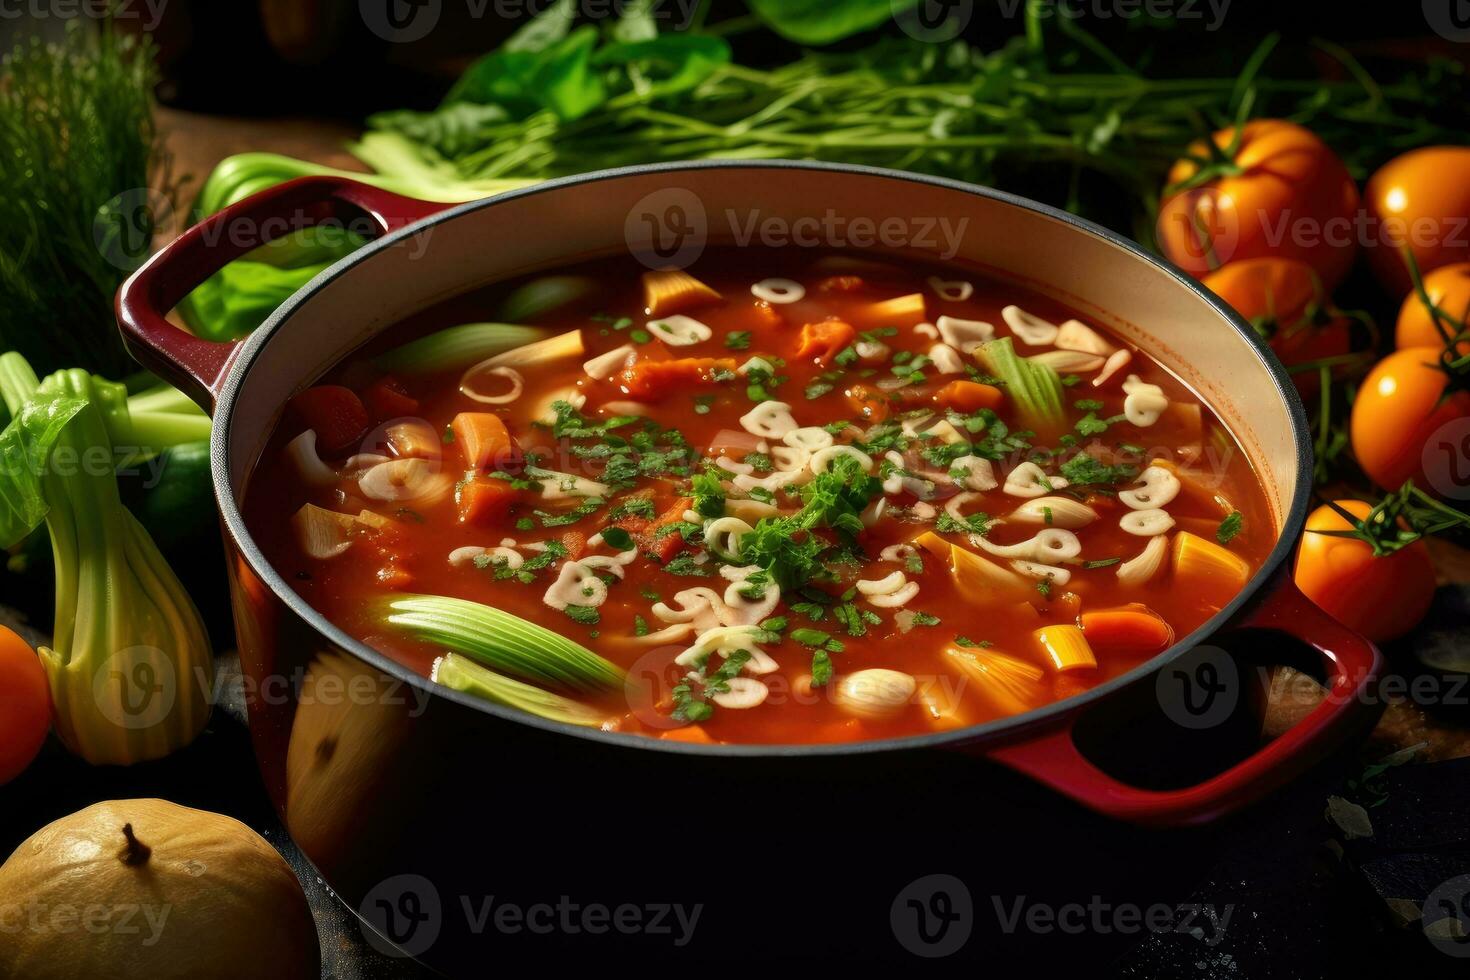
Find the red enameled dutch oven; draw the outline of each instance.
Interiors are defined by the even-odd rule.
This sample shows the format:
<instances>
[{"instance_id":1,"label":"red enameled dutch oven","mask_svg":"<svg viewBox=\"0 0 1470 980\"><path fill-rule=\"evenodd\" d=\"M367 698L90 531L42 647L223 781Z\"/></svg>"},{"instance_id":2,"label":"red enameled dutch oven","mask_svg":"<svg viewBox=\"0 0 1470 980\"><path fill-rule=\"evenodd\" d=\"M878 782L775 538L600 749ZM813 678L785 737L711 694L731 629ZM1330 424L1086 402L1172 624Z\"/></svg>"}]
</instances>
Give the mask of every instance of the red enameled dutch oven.
<instances>
[{"instance_id":1,"label":"red enameled dutch oven","mask_svg":"<svg viewBox=\"0 0 1470 980\"><path fill-rule=\"evenodd\" d=\"M1248 326L1200 285L1123 238L1056 209L965 183L867 168L775 161L687 163L601 172L553 181L478 202L449 207L410 200L341 178L305 178L264 191L205 220L156 254L120 291L117 311L127 342L138 359L213 411L212 466L229 554L236 627L246 677L250 728L263 776L294 838L339 893L403 950L432 959L482 948L447 910L438 938L421 950L394 928L413 916L378 893L406 875L418 875L447 909L456 890L541 892L547 868L599 895L613 876L653 883L693 826L719 828L739 851L798 827L822 825L833 847L863 847L881 822L906 840L923 817L916 798L937 809L925 840L953 850L941 826L991 811L1025 790L999 769L975 764L976 755L1002 763L1103 814L1137 824L1177 826L1210 822L1282 785L1370 724L1379 708L1364 693L1380 666L1376 649L1304 600L1285 571L1310 503L1311 443L1299 398L1281 367ZM286 401L366 340L413 313L488 283L627 248L677 205L686 248L731 243L754 215L819 228L898 218L916 239L910 250L939 258L938 217L963 230L954 260L1061 300L1148 352L1197 391L1232 429L1264 486L1280 537L1264 565L1237 598L1200 628L1127 676L1024 715L942 734L840 745L705 746L594 732L544 721L444 690L346 635L305 604L263 557L239 509L253 467ZM1290 730L1263 747L1247 744L1223 771L1182 785L1112 776L1079 748L1074 729L1108 732L1113 705L1160 700L1170 670L1187 685L1200 643L1254 646L1263 635L1284 635L1317 666L1329 696ZM165 317L188 292L228 262L301 223L330 219L372 224L379 237L313 280L245 341L218 344L188 335ZM858 899L886 865L875 857L862 875L823 864L820 890L790 879L710 882L709 902L744 894L797 909Z\"/></svg>"}]
</instances>

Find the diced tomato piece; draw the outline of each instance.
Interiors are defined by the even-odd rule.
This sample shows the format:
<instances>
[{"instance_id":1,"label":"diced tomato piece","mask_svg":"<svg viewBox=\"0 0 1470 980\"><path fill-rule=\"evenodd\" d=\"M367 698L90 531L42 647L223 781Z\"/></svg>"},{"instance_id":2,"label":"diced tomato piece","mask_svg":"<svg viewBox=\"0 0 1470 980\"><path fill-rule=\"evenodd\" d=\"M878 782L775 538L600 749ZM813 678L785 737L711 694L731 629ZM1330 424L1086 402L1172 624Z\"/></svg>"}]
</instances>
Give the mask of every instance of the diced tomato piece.
<instances>
[{"instance_id":1,"label":"diced tomato piece","mask_svg":"<svg viewBox=\"0 0 1470 980\"><path fill-rule=\"evenodd\" d=\"M684 521L684 513L692 506L692 499L686 497L677 500L653 522L646 529L640 536L639 544L642 551L665 565L686 546L681 534L677 531L667 529Z\"/></svg>"},{"instance_id":2,"label":"diced tomato piece","mask_svg":"<svg viewBox=\"0 0 1470 980\"><path fill-rule=\"evenodd\" d=\"M784 321L780 314L770 302L763 300L757 300L753 305L756 316L762 324L768 327L780 327Z\"/></svg>"},{"instance_id":3,"label":"diced tomato piece","mask_svg":"<svg viewBox=\"0 0 1470 980\"><path fill-rule=\"evenodd\" d=\"M370 427L368 411L355 392L345 387L336 385L319 385L302 392L290 400L291 407L303 424L316 433L318 452L324 456L339 456L358 446Z\"/></svg>"},{"instance_id":4,"label":"diced tomato piece","mask_svg":"<svg viewBox=\"0 0 1470 980\"><path fill-rule=\"evenodd\" d=\"M735 361L729 358L691 358L656 360L640 358L625 367L619 376L620 382L631 397L655 402L670 394L693 387L713 384L716 371L734 371Z\"/></svg>"},{"instance_id":5,"label":"diced tomato piece","mask_svg":"<svg viewBox=\"0 0 1470 980\"><path fill-rule=\"evenodd\" d=\"M483 470L499 470L519 465L522 457L518 447L502 419L495 415L485 412L466 412L457 414L450 424L450 429L468 467Z\"/></svg>"},{"instance_id":6,"label":"diced tomato piece","mask_svg":"<svg viewBox=\"0 0 1470 980\"><path fill-rule=\"evenodd\" d=\"M410 395L401 383L390 375L382 378L370 386L363 392L362 399L372 418L379 423L394 419L417 415L419 410L419 402Z\"/></svg>"},{"instance_id":7,"label":"diced tomato piece","mask_svg":"<svg viewBox=\"0 0 1470 980\"><path fill-rule=\"evenodd\" d=\"M855 329L845 321L834 319L805 324L801 331L796 357L814 356L819 365L826 367L835 356L852 342L856 335Z\"/></svg>"},{"instance_id":8,"label":"diced tomato piece","mask_svg":"<svg viewBox=\"0 0 1470 980\"><path fill-rule=\"evenodd\" d=\"M476 475L459 485L456 495L460 523L492 524L505 519L520 493L507 481L480 475Z\"/></svg>"},{"instance_id":9,"label":"diced tomato piece","mask_svg":"<svg viewBox=\"0 0 1470 980\"><path fill-rule=\"evenodd\" d=\"M865 421L880 422L887 418L890 410L888 402L880 392L862 385L855 385L845 391L845 396L852 410L859 413Z\"/></svg>"},{"instance_id":10,"label":"diced tomato piece","mask_svg":"<svg viewBox=\"0 0 1470 980\"><path fill-rule=\"evenodd\" d=\"M560 540L563 547L567 550L569 559L574 561L580 558L587 549L588 537L583 531L570 530L563 533Z\"/></svg>"},{"instance_id":11,"label":"diced tomato piece","mask_svg":"<svg viewBox=\"0 0 1470 980\"><path fill-rule=\"evenodd\" d=\"M816 285L816 290L820 292L852 292L863 288L865 284L864 280L859 276L853 275L837 275L820 280Z\"/></svg>"},{"instance_id":12,"label":"diced tomato piece","mask_svg":"<svg viewBox=\"0 0 1470 980\"><path fill-rule=\"evenodd\" d=\"M995 409L1002 403L1004 395L1000 390L990 385L964 380L955 380L946 384L933 395L933 401L944 408L967 414L983 409Z\"/></svg>"}]
</instances>

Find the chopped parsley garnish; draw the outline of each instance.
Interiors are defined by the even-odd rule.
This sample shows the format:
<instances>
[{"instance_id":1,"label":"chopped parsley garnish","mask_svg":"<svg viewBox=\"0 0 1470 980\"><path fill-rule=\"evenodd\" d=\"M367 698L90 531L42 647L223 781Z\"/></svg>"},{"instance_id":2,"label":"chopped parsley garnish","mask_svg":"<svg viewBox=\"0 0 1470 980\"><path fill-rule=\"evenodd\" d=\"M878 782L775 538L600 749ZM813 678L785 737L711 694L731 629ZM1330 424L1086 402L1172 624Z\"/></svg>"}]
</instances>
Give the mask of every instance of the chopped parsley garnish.
<instances>
[{"instance_id":1,"label":"chopped parsley garnish","mask_svg":"<svg viewBox=\"0 0 1470 980\"><path fill-rule=\"evenodd\" d=\"M724 512L726 497L724 488L719 478L711 473L701 473L691 479L691 493L694 501L693 509L703 517L716 518L722 516Z\"/></svg>"},{"instance_id":2,"label":"chopped parsley garnish","mask_svg":"<svg viewBox=\"0 0 1470 980\"><path fill-rule=\"evenodd\" d=\"M634 543L631 535L627 530L617 527L608 527L602 531L603 542L609 546L620 552L625 551L633 547Z\"/></svg>"},{"instance_id":3,"label":"chopped parsley garnish","mask_svg":"<svg viewBox=\"0 0 1470 980\"><path fill-rule=\"evenodd\" d=\"M567 605L564 610L567 616L575 622L584 625L594 625L600 622L600 613L597 607L577 605Z\"/></svg>"},{"instance_id":4,"label":"chopped parsley garnish","mask_svg":"<svg viewBox=\"0 0 1470 980\"><path fill-rule=\"evenodd\" d=\"M989 532L990 517L982 512L976 512L957 519L947 512L941 511L936 517L936 531L941 534L952 533L974 533L984 536Z\"/></svg>"},{"instance_id":5,"label":"chopped parsley garnish","mask_svg":"<svg viewBox=\"0 0 1470 980\"><path fill-rule=\"evenodd\" d=\"M661 569L666 573L679 576L706 576L713 573L708 563L702 564L695 561L693 555L686 552L675 556Z\"/></svg>"},{"instance_id":6,"label":"chopped parsley garnish","mask_svg":"<svg viewBox=\"0 0 1470 980\"><path fill-rule=\"evenodd\" d=\"M727 693L730 689L729 681L738 675L751 656L748 650L738 650L728 656L717 670L702 677L703 692L696 693L691 683L687 680L675 686L671 691L675 707L672 716L675 720L694 722L708 719L714 711L705 698L711 694Z\"/></svg>"},{"instance_id":7,"label":"chopped parsley garnish","mask_svg":"<svg viewBox=\"0 0 1470 980\"><path fill-rule=\"evenodd\" d=\"M1074 486L1099 485L1109 486L1134 480L1138 473L1137 467L1127 464L1106 465L1086 453L1079 453L1060 467L1060 474Z\"/></svg>"},{"instance_id":8,"label":"chopped parsley garnish","mask_svg":"<svg viewBox=\"0 0 1470 980\"><path fill-rule=\"evenodd\" d=\"M626 517L635 516L650 519L655 516L655 508L651 499L644 497L629 497L622 500L610 510L608 515L609 519L616 520Z\"/></svg>"},{"instance_id":9,"label":"chopped parsley garnish","mask_svg":"<svg viewBox=\"0 0 1470 980\"><path fill-rule=\"evenodd\" d=\"M650 631L649 625L643 616L635 614L634 619L634 635L640 637L648 635Z\"/></svg>"},{"instance_id":10,"label":"chopped parsley garnish","mask_svg":"<svg viewBox=\"0 0 1470 980\"><path fill-rule=\"evenodd\" d=\"M826 650L818 649L813 651L811 665L811 683L813 687L824 687L831 681L833 674L833 668L830 655Z\"/></svg>"},{"instance_id":11,"label":"chopped parsley garnish","mask_svg":"<svg viewBox=\"0 0 1470 980\"><path fill-rule=\"evenodd\" d=\"M1120 563L1123 559L1116 557L1111 558L1090 560L1083 562L1083 569L1095 569L1107 567Z\"/></svg>"},{"instance_id":12,"label":"chopped parsley garnish","mask_svg":"<svg viewBox=\"0 0 1470 980\"><path fill-rule=\"evenodd\" d=\"M1243 523L1243 516L1239 511L1234 511L1222 520L1216 533L1217 541L1222 545L1226 545L1241 532Z\"/></svg>"},{"instance_id":13,"label":"chopped parsley garnish","mask_svg":"<svg viewBox=\"0 0 1470 980\"><path fill-rule=\"evenodd\" d=\"M752 335L750 331L732 331L727 333L724 340L724 344L727 349L734 350L746 350L751 346Z\"/></svg>"},{"instance_id":14,"label":"chopped parsley garnish","mask_svg":"<svg viewBox=\"0 0 1470 980\"><path fill-rule=\"evenodd\" d=\"M914 625L923 626L932 626L940 624L940 617L926 612L920 611L915 613L912 621Z\"/></svg>"},{"instance_id":15,"label":"chopped parsley garnish","mask_svg":"<svg viewBox=\"0 0 1470 980\"><path fill-rule=\"evenodd\" d=\"M851 542L864 528L859 514L882 492L882 481L864 471L853 456L838 456L826 472L818 474L799 489L804 504L796 514L778 518L762 518L741 540L742 560L759 566L784 590L815 579L829 577L821 559L833 544L813 532L820 528L834 530L843 542Z\"/></svg>"},{"instance_id":16,"label":"chopped parsley garnish","mask_svg":"<svg viewBox=\"0 0 1470 980\"><path fill-rule=\"evenodd\" d=\"M540 521L543 528L561 527L577 523L593 514L602 507L605 502L601 497L588 497L573 510L557 513L546 512L538 509L533 512Z\"/></svg>"},{"instance_id":17,"label":"chopped parsley garnish","mask_svg":"<svg viewBox=\"0 0 1470 980\"><path fill-rule=\"evenodd\" d=\"M993 646L993 642L984 640L980 641L973 640L965 636L959 635L954 638L955 645L967 648L988 648Z\"/></svg>"}]
</instances>

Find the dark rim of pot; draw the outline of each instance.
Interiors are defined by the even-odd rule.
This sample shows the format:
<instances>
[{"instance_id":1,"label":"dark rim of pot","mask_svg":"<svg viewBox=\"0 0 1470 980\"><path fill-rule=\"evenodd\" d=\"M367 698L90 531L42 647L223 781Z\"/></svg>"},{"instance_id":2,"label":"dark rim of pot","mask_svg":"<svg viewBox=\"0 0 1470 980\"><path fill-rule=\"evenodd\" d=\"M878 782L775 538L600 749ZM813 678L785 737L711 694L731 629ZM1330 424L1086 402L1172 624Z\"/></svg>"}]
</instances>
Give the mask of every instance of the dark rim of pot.
<instances>
[{"instance_id":1,"label":"dark rim of pot","mask_svg":"<svg viewBox=\"0 0 1470 980\"><path fill-rule=\"evenodd\" d=\"M750 756L834 755L934 748L987 741L1014 741L1035 730L1044 729L1146 677L1229 624L1270 589L1304 524L1311 493L1312 450L1303 403L1283 366L1246 322L1195 279L1121 235L1067 212L1005 192L952 179L864 166L788 160L744 161L708 160L625 167L550 180L530 187L455 206L380 237L322 272L286 301L240 347L217 400L210 458L217 499L225 527L237 548L281 603L331 642L392 677L469 708L512 722L572 737L619 744L641 750L695 755ZM446 688L345 633L307 603L271 565L253 539L231 492L229 469L229 424L220 424L229 418L252 361L311 295L399 241L424 229L511 200L552 194L567 187L637 176L723 169L831 172L919 184L987 198L1045 216L1126 252L1187 288L1251 346L1288 408L1299 472L1277 542L1256 574L1229 604L1171 647L1132 670L1086 691L1021 714L959 729L912 736L840 743L699 745L629 733L609 732L547 720Z\"/></svg>"}]
</instances>

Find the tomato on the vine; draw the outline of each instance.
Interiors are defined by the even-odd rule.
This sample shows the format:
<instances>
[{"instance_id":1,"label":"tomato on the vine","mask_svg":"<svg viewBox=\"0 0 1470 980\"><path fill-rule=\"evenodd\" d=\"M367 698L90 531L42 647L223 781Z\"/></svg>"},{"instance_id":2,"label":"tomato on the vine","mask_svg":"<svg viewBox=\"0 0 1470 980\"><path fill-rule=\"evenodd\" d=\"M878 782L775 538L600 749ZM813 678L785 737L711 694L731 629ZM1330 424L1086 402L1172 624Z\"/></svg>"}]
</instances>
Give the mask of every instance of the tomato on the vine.
<instances>
[{"instance_id":1,"label":"tomato on the vine","mask_svg":"<svg viewBox=\"0 0 1470 980\"><path fill-rule=\"evenodd\" d=\"M1436 146L1413 150L1392 159L1377 170L1366 184L1364 197L1374 233L1374 247L1368 249L1370 263L1377 278L1398 297L1410 293L1413 284L1400 248L1408 247L1422 275L1449 264L1470 260L1470 147Z\"/></svg>"},{"instance_id":2,"label":"tomato on the vine","mask_svg":"<svg viewBox=\"0 0 1470 980\"><path fill-rule=\"evenodd\" d=\"M1436 575L1427 548L1421 539L1380 555L1367 540L1324 533L1351 531L1355 527L1330 505L1322 505L1308 517L1294 568L1294 582L1308 598L1343 624L1375 642L1385 642L1406 634L1423 618L1434 596ZM1368 518L1373 506L1361 500L1340 500L1335 503L1361 522Z\"/></svg>"},{"instance_id":3,"label":"tomato on the vine","mask_svg":"<svg viewBox=\"0 0 1470 980\"><path fill-rule=\"evenodd\" d=\"M1158 222L1159 245L1170 260L1197 277L1237 261L1272 256L1304 261L1318 273L1328 291L1336 287L1350 268L1358 244L1354 220L1359 203L1358 190L1342 161L1314 133L1294 123L1262 118L1241 126L1238 140L1233 126L1213 134L1214 152L1203 142L1190 146L1187 157L1176 162L1167 178L1172 191L1161 206Z\"/></svg>"},{"instance_id":4,"label":"tomato on the vine","mask_svg":"<svg viewBox=\"0 0 1470 980\"><path fill-rule=\"evenodd\" d=\"M1233 262L1203 277L1202 282L1249 322L1289 369L1349 353L1351 342L1350 319L1333 310L1320 279L1308 264L1294 259L1270 257ZM1293 381L1305 398L1319 390L1320 373L1314 369L1293 373Z\"/></svg>"},{"instance_id":5,"label":"tomato on the vine","mask_svg":"<svg viewBox=\"0 0 1470 980\"><path fill-rule=\"evenodd\" d=\"M1395 338L1396 346L1401 349L1415 346L1444 347L1447 339L1443 331L1453 338L1470 330L1470 262L1461 262L1437 268L1423 277L1423 286L1428 299L1443 315L1439 327L1417 291L1413 291L1405 298L1398 315ZM1459 353L1470 353L1470 337L1456 341Z\"/></svg>"},{"instance_id":6,"label":"tomato on the vine","mask_svg":"<svg viewBox=\"0 0 1470 980\"><path fill-rule=\"evenodd\" d=\"M1449 421L1470 417L1470 391L1450 388L1451 377L1442 365L1442 347L1415 347L1396 351L1379 362L1365 378L1354 402L1350 422L1350 438L1354 455L1365 473L1383 490L1396 490L1411 478L1424 489L1434 489L1434 482L1426 479L1424 468L1425 447L1431 436Z\"/></svg>"}]
</instances>

